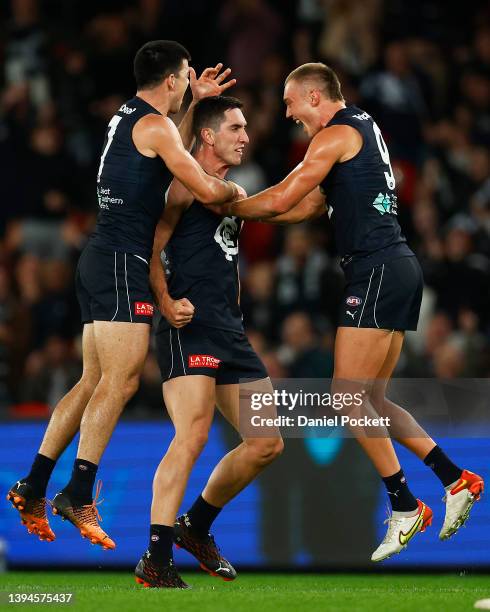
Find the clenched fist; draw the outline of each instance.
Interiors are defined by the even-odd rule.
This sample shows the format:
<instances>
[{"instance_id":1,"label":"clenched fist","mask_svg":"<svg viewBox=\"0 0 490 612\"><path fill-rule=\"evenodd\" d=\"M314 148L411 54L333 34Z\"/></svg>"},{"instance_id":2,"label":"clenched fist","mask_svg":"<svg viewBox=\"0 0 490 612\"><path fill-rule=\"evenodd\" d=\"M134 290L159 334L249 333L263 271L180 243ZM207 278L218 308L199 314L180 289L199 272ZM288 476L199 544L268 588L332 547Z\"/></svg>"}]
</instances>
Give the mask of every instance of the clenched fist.
<instances>
[{"instance_id":1,"label":"clenched fist","mask_svg":"<svg viewBox=\"0 0 490 612\"><path fill-rule=\"evenodd\" d=\"M186 298L182 298L178 300L174 300L168 296L166 299L162 300L160 307L162 314L171 325L176 328L181 328L188 324L193 318L195 309L191 302Z\"/></svg>"}]
</instances>

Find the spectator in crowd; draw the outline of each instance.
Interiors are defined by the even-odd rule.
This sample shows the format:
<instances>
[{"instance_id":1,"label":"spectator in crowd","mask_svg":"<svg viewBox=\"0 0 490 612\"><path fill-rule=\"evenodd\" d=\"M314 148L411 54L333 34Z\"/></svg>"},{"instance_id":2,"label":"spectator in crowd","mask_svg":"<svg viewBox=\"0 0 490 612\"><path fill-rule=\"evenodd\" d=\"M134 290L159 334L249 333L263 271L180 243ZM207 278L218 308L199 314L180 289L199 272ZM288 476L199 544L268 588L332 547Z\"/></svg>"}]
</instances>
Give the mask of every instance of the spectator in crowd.
<instances>
[{"instance_id":1,"label":"spectator in crowd","mask_svg":"<svg viewBox=\"0 0 490 612\"><path fill-rule=\"evenodd\" d=\"M294 312L285 319L282 328L282 344L278 350L278 356L281 363L288 369L291 378L331 378L333 374L333 352L327 350L319 343L318 334L314 329L310 316L304 312Z\"/></svg>"}]
</instances>

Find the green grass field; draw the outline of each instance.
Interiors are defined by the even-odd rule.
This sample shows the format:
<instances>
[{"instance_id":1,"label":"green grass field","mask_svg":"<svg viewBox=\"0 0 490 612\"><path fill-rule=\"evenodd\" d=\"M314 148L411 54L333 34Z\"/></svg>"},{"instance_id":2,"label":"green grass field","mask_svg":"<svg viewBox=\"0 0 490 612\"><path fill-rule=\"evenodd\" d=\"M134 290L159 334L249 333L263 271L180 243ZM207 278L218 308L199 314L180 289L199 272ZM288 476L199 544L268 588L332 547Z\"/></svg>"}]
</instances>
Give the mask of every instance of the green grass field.
<instances>
[{"instance_id":1,"label":"green grass field","mask_svg":"<svg viewBox=\"0 0 490 612\"><path fill-rule=\"evenodd\" d=\"M41 610L64 609L80 611L125 611L214 612L323 611L356 612L394 610L398 612L443 612L472 610L476 600L490 597L490 576L429 575L336 574L332 575L264 574L243 574L232 584L201 574L184 574L184 579L193 586L192 590L184 591L142 589L135 584L130 573L113 573L11 572L0 576L0 590L4 599L0 609L39 609L40 605L5 604L5 592L74 592L74 603L69 605L42 605Z\"/></svg>"}]
</instances>

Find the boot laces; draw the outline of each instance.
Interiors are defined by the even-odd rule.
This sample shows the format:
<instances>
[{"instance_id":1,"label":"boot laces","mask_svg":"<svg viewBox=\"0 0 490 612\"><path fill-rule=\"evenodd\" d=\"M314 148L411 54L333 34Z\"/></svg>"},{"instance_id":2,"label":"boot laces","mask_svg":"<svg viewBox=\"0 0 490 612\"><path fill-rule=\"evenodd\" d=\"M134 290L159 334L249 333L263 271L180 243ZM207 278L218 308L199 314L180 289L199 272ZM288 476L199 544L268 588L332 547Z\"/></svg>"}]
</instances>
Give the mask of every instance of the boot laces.
<instances>
[{"instance_id":1,"label":"boot laces","mask_svg":"<svg viewBox=\"0 0 490 612\"><path fill-rule=\"evenodd\" d=\"M76 517L83 522L98 527L98 521L102 522L102 518L98 510L97 506L105 500L103 499L98 500L99 495L102 487L102 481L98 480L96 487L96 490L94 498L91 504L83 506L78 509L74 509L74 513L76 513L80 516Z\"/></svg>"}]
</instances>

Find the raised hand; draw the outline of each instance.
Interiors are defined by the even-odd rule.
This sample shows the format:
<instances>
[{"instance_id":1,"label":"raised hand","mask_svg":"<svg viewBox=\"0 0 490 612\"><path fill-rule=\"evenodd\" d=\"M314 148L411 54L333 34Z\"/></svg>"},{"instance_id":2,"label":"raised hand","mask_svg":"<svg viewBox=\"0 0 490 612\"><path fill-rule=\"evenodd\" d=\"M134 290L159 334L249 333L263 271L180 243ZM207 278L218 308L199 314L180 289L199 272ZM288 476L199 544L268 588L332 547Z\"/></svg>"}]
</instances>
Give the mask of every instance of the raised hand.
<instances>
[{"instance_id":1,"label":"raised hand","mask_svg":"<svg viewBox=\"0 0 490 612\"><path fill-rule=\"evenodd\" d=\"M194 101L196 102L201 99L212 96L217 96L222 94L236 83L236 78L226 81L232 70L228 68L222 72L223 64L219 62L214 68L210 67L205 69L198 79L194 68L190 67L190 85Z\"/></svg>"}]
</instances>

